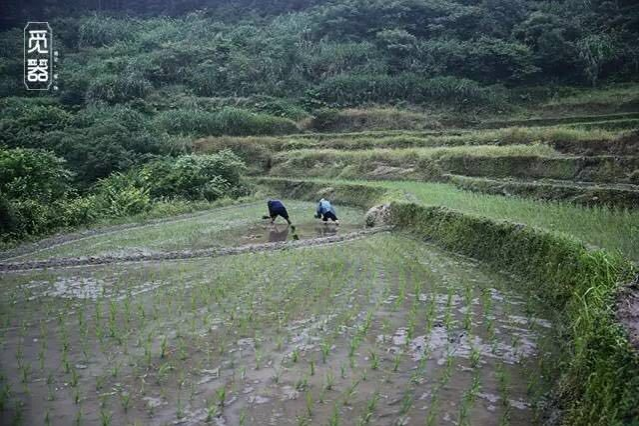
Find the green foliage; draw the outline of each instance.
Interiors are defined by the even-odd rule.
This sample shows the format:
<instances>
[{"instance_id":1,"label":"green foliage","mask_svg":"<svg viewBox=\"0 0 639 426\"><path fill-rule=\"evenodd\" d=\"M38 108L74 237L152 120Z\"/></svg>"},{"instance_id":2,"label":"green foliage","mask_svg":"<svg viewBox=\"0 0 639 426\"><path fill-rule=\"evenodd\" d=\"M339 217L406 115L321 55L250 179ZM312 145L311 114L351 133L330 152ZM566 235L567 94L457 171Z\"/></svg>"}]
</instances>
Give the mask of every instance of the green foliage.
<instances>
[{"instance_id":1,"label":"green foliage","mask_svg":"<svg viewBox=\"0 0 639 426\"><path fill-rule=\"evenodd\" d=\"M31 149L15 148L17 149L0 149L0 194L9 199L27 198L45 203L53 201L65 195L70 189L70 182L71 174L65 167L65 161L46 151Z\"/></svg>"},{"instance_id":2,"label":"green foliage","mask_svg":"<svg viewBox=\"0 0 639 426\"><path fill-rule=\"evenodd\" d=\"M411 60L416 61L412 57L417 56L417 62L411 65L416 71L420 70L434 75L453 75L489 83L497 81L505 82L514 81L526 81L537 72L538 68L534 65L532 53L526 45L520 43L483 36L477 40L441 39L430 40L419 43L411 54Z\"/></svg>"},{"instance_id":3,"label":"green foliage","mask_svg":"<svg viewBox=\"0 0 639 426\"><path fill-rule=\"evenodd\" d=\"M596 85L600 74L602 65L606 62L614 58L616 51L612 38L606 34L592 34L579 41L578 46L580 57L584 64L584 72L593 86Z\"/></svg>"},{"instance_id":4,"label":"green foliage","mask_svg":"<svg viewBox=\"0 0 639 426\"><path fill-rule=\"evenodd\" d=\"M212 201L227 196L237 196L240 192L240 177L245 168L243 161L230 151L222 151L217 154L203 155L187 155L172 159L163 159L146 164L139 173L140 179L144 186L148 188L152 197L177 197L195 200L204 200Z\"/></svg>"},{"instance_id":5,"label":"green foliage","mask_svg":"<svg viewBox=\"0 0 639 426\"><path fill-rule=\"evenodd\" d=\"M5 100L6 109L3 109L3 115L0 119L0 142L10 147L30 147L39 148L43 146L41 142L44 134L51 131L62 130L71 122L72 115L58 106L54 105L39 104L31 102L25 102Z\"/></svg>"},{"instance_id":6,"label":"green foliage","mask_svg":"<svg viewBox=\"0 0 639 426\"><path fill-rule=\"evenodd\" d=\"M333 107L356 106L368 103L395 103L403 101L407 101L417 104L441 104L454 103L459 109L465 105L477 107L482 105L493 108L504 103L505 99L502 93L498 90L480 87L477 83L471 80L452 77L439 77L430 79L414 74L406 73L393 76L383 75L343 75L325 80L314 92L309 92L308 96L322 103Z\"/></svg>"},{"instance_id":7,"label":"green foliage","mask_svg":"<svg viewBox=\"0 0 639 426\"><path fill-rule=\"evenodd\" d=\"M118 41L130 40L134 33L134 22L129 20L117 19L97 15L84 20L79 29L79 39L78 41L79 47L100 47L112 44Z\"/></svg>"},{"instance_id":8,"label":"green foliage","mask_svg":"<svg viewBox=\"0 0 639 426\"><path fill-rule=\"evenodd\" d=\"M77 196L69 185L70 174L64 167L64 161L45 151L26 149L0 150L0 213L2 242L18 241L33 236L45 235L57 229L87 225L101 219L129 217L147 213L155 208L156 204L164 206L156 212L164 211L167 215L177 210L168 199L201 200L211 201L226 198L233 198L245 194L239 178L245 169L244 163L230 151L223 151L217 154L197 156L188 155L175 158L158 159L124 173L114 173L98 182L86 195ZM178 202L177 211L184 211L184 207Z\"/></svg>"},{"instance_id":9,"label":"green foliage","mask_svg":"<svg viewBox=\"0 0 639 426\"><path fill-rule=\"evenodd\" d=\"M151 84L139 73L133 73L122 76L106 75L102 75L93 80L88 86L86 94L86 100L90 103L104 102L112 104L117 103L121 103L138 98L144 98L151 88Z\"/></svg>"},{"instance_id":10,"label":"green foliage","mask_svg":"<svg viewBox=\"0 0 639 426\"><path fill-rule=\"evenodd\" d=\"M260 134L269 135L292 133L298 130L294 122L290 120L265 114L255 113L235 108L227 107L217 112L210 112L202 110L188 110L184 109L168 111L158 114L155 121L160 128L171 134L188 134L198 136L241 135L256 135Z\"/></svg>"},{"instance_id":11,"label":"green foliage","mask_svg":"<svg viewBox=\"0 0 639 426\"><path fill-rule=\"evenodd\" d=\"M148 187L139 184L138 180L133 173L126 174L118 173L114 173L107 178L99 181L96 186L94 191L96 203L96 207L100 209L101 213L110 217L118 217L131 216L149 210L151 206L151 200Z\"/></svg>"}]
</instances>

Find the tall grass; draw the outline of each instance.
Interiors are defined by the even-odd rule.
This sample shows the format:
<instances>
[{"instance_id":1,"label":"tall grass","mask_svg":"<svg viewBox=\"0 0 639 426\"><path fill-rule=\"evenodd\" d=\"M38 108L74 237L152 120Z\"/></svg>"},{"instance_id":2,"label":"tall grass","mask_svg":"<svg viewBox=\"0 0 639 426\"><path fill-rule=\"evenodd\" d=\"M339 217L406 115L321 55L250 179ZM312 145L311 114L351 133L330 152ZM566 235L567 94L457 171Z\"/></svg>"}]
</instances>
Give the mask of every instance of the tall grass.
<instances>
[{"instance_id":1,"label":"tall grass","mask_svg":"<svg viewBox=\"0 0 639 426\"><path fill-rule=\"evenodd\" d=\"M171 134L187 134L201 136L239 135L237 136L261 134L267 135L278 134L294 133L298 130L294 122L288 119L273 116L266 114L255 113L245 110L227 107L215 112L196 109L188 110L173 110L162 112L155 117L155 122L157 126Z\"/></svg>"},{"instance_id":2,"label":"tall grass","mask_svg":"<svg viewBox=\"0 0 639 426\"><path fill-rule=\"evenodd\" d=\"M508 220L521 223L576 237L586 243L613 251L619 251L634 259L639 260L639 211L619 210L603 207L581 207L559 202L533 200L475 193L458 189L447 184L412 182L386 181L373 183L384 187L406 191L422 203L429 205L440 205L464 212L476 214L496 219Z\"/></svg>"},{"instance_id":3,"label":"tall grass","mask_svg":"<svg viewBox=\"0 0 639 426\"><path fill-rule=\"evenodd\" d=\"M402 192L411 200L430 206L442 206L463 212L500 220L506 220L547 230L556 233L574 237L590 245L606 249L612 252L619 252L634 260L639 260L639 212L629 210L613 209L605 207L586 207L551 201L544 201L475 193L459 189L449 184L431 183L408 181L395 181L327 180L317 179L329 183L356 183L379 188L385 188Z\"/></svg>"},{"instance_id":4,"label":"tall grass","mask_svg":"<svg viewBox=\"0 0 639 426\"><path fill-rule=\"evenodd\" d=\"M223 148L230 148L234 150L261 149L275 152L299 149L330 149L351 150L377 148L416 148L491 145L513 145L539 143L595 141L613 141L619 132L591 129L564 127L515 127L493 130L466 131L460 130L452 130L447 132L409 131L363 132L358 133L293 135L282 137L232 137L202 139L196 142L196 149L207 152Z\"/></svg>"},{"instance_id":5,"label":"tall grass","mask_svg":"<svg viewBox=\"0 0 639 426\"><path fill-rule=\"evenodd\" d=\"M363 161L386 160L406 160L419 158L436 159L446 156L487 156L491 157L512 156L555 156L560 154L551 147L540 143L532 145L519 145L499 146L491 145L443 147L421 148L391 149L377 148L378 149L344 151L332 149L302 149L279 154L274 160L311 158L315 159Z\"/></svg>"}]
</instances>

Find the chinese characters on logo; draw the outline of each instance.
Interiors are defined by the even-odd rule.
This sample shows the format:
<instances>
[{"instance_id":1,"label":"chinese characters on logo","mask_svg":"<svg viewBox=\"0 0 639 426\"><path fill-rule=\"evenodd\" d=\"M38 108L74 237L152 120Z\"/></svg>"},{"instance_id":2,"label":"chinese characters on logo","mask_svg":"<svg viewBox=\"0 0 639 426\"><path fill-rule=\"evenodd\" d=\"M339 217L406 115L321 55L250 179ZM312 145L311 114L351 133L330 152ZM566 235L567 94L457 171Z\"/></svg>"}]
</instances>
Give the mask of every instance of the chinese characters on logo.
<instances>
[{"instance_id":1,"label":"chinese characters on logo","mask_svg":"<svg viewBox=\"0 0 639 426\"><path fill-rule=\"evenodd\" d=\"M24 30L24 80L27 90L48 90L52 85L55 75L53 74L54 60L55 55L57 60L57 52L54 53L52 43L53 41L51 28L47 22L29 22Z\"/></svg>"}]
</instances>

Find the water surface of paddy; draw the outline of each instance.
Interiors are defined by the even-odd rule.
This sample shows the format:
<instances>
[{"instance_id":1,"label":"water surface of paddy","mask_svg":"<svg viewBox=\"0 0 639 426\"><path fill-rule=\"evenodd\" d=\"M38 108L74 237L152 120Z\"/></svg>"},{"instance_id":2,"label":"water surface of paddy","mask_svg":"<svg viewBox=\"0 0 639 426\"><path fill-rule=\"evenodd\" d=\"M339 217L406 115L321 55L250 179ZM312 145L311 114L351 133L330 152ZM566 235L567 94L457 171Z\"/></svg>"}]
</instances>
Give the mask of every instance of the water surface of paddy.
<instances>
[{"instance_id":1,"label":"water surface of paddy","mask_svg":"<svg viewBox=\"0 0 639 426\"><path fill-rule=\"evenodd\" d=\"M88 267L9 274L0 277L2 340L0 386L11 390L0 420L4 425L21 415L26 424L40 424L47 414L54 424L69 424L79 415L89 424L109 416L113 424L201 424L208 419L214 424L367 424L385 425L408 424L530 424L535 414L533 406L546 388L540 378L544 371L540 355L552 348L550 323L517 289L522 284L471 261L404 237L387 233L327 246L186 261Z\"/></svg>"}]
</instances>

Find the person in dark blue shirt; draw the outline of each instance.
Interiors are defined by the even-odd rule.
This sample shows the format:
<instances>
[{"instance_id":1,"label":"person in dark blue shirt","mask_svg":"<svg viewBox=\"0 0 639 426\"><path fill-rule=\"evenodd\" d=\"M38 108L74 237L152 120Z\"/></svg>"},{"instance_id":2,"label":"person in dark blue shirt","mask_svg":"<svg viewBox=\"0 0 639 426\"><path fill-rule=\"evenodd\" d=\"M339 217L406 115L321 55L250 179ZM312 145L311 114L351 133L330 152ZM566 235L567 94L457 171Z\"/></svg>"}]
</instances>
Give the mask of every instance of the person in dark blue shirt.
<instances>
[{"instance_id":1,"label":"person in dark blue shirt","mask_svg":"<svg viewBox=\"0 0 639 426\"><path fill-rule=\"evenodd\" d=\"M280 216L287 221L286 222L290 225L292 224L289 218L289 215L283 203L279 200L268 199L267 203L269 214L270 219L273 224L275 220L278 216Z\"/></svg>"}]
</instances>

